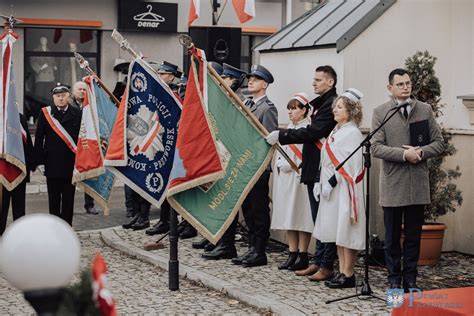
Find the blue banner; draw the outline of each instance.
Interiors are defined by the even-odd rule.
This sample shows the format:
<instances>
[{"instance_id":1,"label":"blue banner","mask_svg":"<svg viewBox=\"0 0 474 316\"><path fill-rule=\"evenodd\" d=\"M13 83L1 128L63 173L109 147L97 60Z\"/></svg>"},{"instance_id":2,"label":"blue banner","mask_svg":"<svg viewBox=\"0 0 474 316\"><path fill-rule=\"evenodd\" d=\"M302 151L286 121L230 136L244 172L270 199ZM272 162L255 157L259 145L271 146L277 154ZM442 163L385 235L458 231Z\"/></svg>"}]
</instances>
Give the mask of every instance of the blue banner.
<instances>
[{"instance_id":1,"label":"blue banner","mask_svg":"<svg viewBox=\"0 0 474 316\"><path fill-rule=\"evenodd\" d=\"M109 98L103 90L99 88L95 80L92 80L93 87L95 92L97 109L95 109L97 112L99 136L101 149L104 155L105 155L108 144L117 113L117 107ZM106 169L104 174L103 174L98 177L85 180L82 181L82 186L84 187L84 191L90 195L106 210L106 215L108 212L108 205L115 178L113 174L110 170Z\"/></svg>"},{"instance_id":2,"label":"blue banner","mask_svg":"<svg viewBox=\"0 0 474 316\"><path fill-rule=\"evenodd\" d=\"M168 185L170 173L172 169L179 121L181 112L181 104L172 91L140 58L130 64L129 73L129 82L127 88L126 136L127 166L123 167L114 167L114 173L135 191L155 206L159 207L163 201Z\"/></svg>"}]
</instances>

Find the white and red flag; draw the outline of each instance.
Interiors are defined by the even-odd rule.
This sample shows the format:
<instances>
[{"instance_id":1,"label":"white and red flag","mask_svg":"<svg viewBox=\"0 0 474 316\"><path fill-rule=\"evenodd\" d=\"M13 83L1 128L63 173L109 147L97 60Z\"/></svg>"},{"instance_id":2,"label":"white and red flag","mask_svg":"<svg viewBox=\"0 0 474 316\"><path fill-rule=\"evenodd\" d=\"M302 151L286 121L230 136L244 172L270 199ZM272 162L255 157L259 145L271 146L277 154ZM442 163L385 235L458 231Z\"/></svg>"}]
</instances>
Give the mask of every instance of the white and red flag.
<instances>
[{"instance_id":1,"label":"white and red flag","mask_svg":"<svg viewBox=\"0 0 474 316\"><path fill-rule=\"evenodd\" d=\"M72 181L73 183L93 177L96 177L104 173L103 160L103 156L100 147L100 141L99 134L97 129L98 123L96 100L94 88L92 84L93 76L89 76L83 79L87 85L87 93L86 93L82 110L82 117L76 152L75 167Z\"/></svg>"},{"instance_id":2,"label":"white and red flag","mask_svg":"<svg viewBox=\"0 0 474 316\"><path fill-rule=\"evenodd\" d=\"M192 24L195 20L199 18L200 14L200 0L191 0L190 9L188 19L188 26Z\"/></svg>"},{"instance_id":3,"label":"white and red flag","mask_svg":"<svg viewBox=\"0 0 474 316\"><path fill-rule=\"evenodd\" d=\"M0 36L0 40L2 44L1 52L0 71L0 183L4 185L6 189L10 191L14 189L18 184L22 182L26 175L26 170L24 150L22 136L22 128L17 106L15 82L13 73L12 52L13 44L18 37L11 29L6 28L6 32Z\"/></svg>"},{"instance_id":4,"label":"white and red flag","mask_svg":"<svg viewBox=\"0 0 474 316\"><path fill-rule=\"evenodd\" d=\"M256 10L255 9L255 0L232 0L233 5L240 22L244 23L254 18Z\"/></svg>"}]
</instances>

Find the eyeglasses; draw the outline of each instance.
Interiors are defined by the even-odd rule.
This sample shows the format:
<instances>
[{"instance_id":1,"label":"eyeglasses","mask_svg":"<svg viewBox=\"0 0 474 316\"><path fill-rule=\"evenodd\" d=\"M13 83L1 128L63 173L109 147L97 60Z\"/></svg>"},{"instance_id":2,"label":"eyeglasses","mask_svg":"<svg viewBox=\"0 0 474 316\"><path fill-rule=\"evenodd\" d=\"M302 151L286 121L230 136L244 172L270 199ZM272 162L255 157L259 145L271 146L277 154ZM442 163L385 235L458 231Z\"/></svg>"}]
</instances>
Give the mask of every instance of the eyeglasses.
<instances>
[{"instance_id":1,"label":"eyeglasses","mask_svg":"<svg viewBox=\"0 0 474 316\"><path fill-rule=\"evenodd\" d=\"M411 81L408 81L404 82L400 82L394 85L396 86L400 89L402 89L406 87L408 88L412 86L412 82Z\"/></svg>"}]
</instances>

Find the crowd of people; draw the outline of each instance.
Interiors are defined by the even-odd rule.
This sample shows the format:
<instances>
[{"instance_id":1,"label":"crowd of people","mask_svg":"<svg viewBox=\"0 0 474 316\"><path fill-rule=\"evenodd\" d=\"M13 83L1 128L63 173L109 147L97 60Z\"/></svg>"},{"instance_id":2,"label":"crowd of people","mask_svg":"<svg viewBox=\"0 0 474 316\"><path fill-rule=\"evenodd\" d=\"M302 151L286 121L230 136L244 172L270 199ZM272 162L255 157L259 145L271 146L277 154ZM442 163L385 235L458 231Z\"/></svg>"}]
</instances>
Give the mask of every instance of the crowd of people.
<instances>
[{"instance_id":1,"label":"crowd of people","mask_svg":"<svg viewBox=\"0 0 474 316\"><path fill-rule=\"evenodd\" d=\"M194 242L192 247L204 250L202 258L206 260L230 260L233 264L248 267L267 265L266 247L270 236L270 229L286 231L288 242L288 259L278 265L278 269L294 271L296 276L307 276L310 281L323 282L330 288L352 288L356 286L354 268L359 250L365 249L364 166L361 149L340 168L335 169L364 140L359 127L362 119L362 92L354 88L347 89L339 96L336 90L337 74L331 66L325 65L316 68L312 79L313 90L317 97L312 99L304 92L295 93L286 104L290 124L284 129L278 129L278 110L267 95L267 89L275 80L270 71L261 65L253 65L249 73L230 65L211 62L212 67L229 87L234 91L268 131L267 141L270 145L281 144L289 157L298 165L295 171L281 154L276 153L273 160L257 181L242 204L242 212L249 234L249 249L241 255L236 252L235 241L238 214L216 246L205 239ZM381 160L380 189L380 204L383 208L385 229L385 255L388 272L388 288L417 288L416 282L423 209L430 201L426 160L443 152L442 137L430 106L415 99L411 94L412 84L409 73L403 69L394 69L388 76L387 88L391 95L390 100L374 109L372 129L377 128L392 110L400 112L375 134L372 143L372 154ZM60 83L51 90L54 105L44 108L39 114L34 147L23 117L22 123L27 135L24 143L28 170L41 169L47 180L49 211L72 225L75 187L71 182L74 165L74 154L67 140L61 137L61 132L77 142L81 119L81 110L86 84L79 82L74 85L72 97L68 86ZM148 235L164 234L169 231L170 205L165 201L161 207L160 220L150 228L150 203L129 188L125 187L127 221L122 228L138 230L146 229ZM4 231L11 198L14 220L25 214L25 188L28 178L10 193L4 189L0 222L0 235ZM164 83L170 86L178 97L184 95L185 79L176 65L163 61L157 71ZM421 146L412 145L410 135L410 123L427 121L429 140ZM179 237L194 238L198 232L189 224L185 222L179 225ZM92 199L86 193L84 207L89 214L97 214ZM308 250L312 235L317 240L313 262L309 261ZM402 249L400 245L402 222L405 236ZM248 97L244 97L242 86L246 79ZM334 265L337 257L339 265L337 273ZM117 85L115 91L119 97L121 88ZM272 201L270 197L270 180L272 184Z\"/></svg>"}]
</instances>

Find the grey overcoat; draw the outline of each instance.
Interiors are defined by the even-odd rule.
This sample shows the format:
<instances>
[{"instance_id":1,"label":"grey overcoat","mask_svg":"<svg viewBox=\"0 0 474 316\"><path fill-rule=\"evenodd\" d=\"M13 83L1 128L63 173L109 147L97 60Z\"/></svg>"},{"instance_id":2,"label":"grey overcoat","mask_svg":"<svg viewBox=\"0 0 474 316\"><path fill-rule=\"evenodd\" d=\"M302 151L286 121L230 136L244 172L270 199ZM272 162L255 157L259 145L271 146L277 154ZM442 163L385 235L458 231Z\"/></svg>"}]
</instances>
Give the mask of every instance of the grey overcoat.
<instances>
[{"instance_id":1,"label":"grey overcoat","mask_svg":"<svg viewBox=\"0 0 474 316\"><path fill-rule=\"evenodd\" d=\"M430 203L429 179L427 163L427 159L434 157L443 152L444 144L442 136L430 105L414 100L411 104L411 110L407 120L400 111L383 127L375 134L371 142L373 156L381 159L379 203L384 207L395 207ZM430 143L422 148L422 161L415 165L403 160L404 145L410 145L409 123L428 120L429 126ZM391 100L375 108L372 123L372 130L378 127L389 110L396 106L395 100Z\"/></svg>"}]
</instances>

